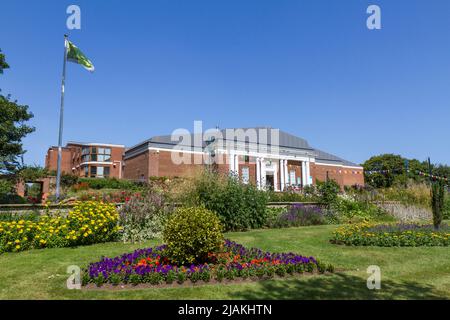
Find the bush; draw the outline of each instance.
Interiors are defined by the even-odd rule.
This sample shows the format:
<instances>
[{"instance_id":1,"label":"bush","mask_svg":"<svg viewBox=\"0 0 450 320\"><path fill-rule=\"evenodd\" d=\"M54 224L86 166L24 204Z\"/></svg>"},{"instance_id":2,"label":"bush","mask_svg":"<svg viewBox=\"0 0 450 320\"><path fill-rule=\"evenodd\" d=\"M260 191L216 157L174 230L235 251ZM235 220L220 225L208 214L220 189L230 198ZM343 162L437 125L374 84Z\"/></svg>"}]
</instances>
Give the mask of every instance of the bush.
<instances>
[{"instance_id":1,"label":"bush","mask_svg":"<svg viewBox=\"0 0 450 320\"><path fill-rule=\"evenodd\" d=\"M137 194L131 197L128 201L123 204L119 210L119 224L122 228L122 237L123 241L138 242L161 237L164 225L169 215L173 210L173 206L168 206L163 195L163 194L152 189L143 194Z\"/></svg>"},{"instance_id":2,"label":"bush","mask_svg":"<svg viewBox=\"0 0 450 320\"><path fill-rule=\"evenodd\" d=\"M60 215L52 216L47 215L40 217L38 221L28 220L23 219L7 222L0 222L0 253L14 251L20 251L34 248L57 247L65 247L90 244L111 241L117 238L119 228L117 225L118 215L114 205L97 202L84 202L76 204L66 218Z\"/></svg>"},{"instance_id":3,"label":"bush","mask_svg":"<svg viewBox=\"0 0 450 320\"><path fill-rule=\"evenodd\" d=\"M324 205L328 207L332 206L338 198L338 195L340 191L340 187L338 183L331 179L329 181L323 182L318 181L317 184L317 190L319 198L319 202Z\"/></svg>"},{"instance_id":4,"label":"bush","mask_svg":"<svg viewBox=\"0 0 450 320\"><path fill-rule=\"evenodd\" d=\"M132 190L136 190L141 188L145 186L146 184L142 182L137 182L128 180L112 178L106 178L102 179L94 178L81 178L77 181L80 183L85 183L92 189L115 189Z\"/></svg>"},{"instance_id":5,"label":"bush","mask_svg":"<svg viewBox=\"0 0 450 320\"><path fill-rule=\"evenodd\" d=\"M268 195L270 203L271 202L314 202L318 201L318 199L312 192L311 193L309 187L307 191L308 192L300 193L292 191L282 192L267 191Z\"/></svg>"},{"instance_id":6,"label":"bush","mask_svg":"<svg viewBox=\"0 0 450 320\"><path fill-rule=\"evenodd\" d=\"M443 226L440 231L435 231L434 226L430 225L404 224L382 225L377 225L365 222L366 223L348 225L338 228L334 233L331 242L339 244L362 246L380 246L384 247L403 246L409 246L413 247L420 246L450 246L450 226Z\"/></svg>"},{"instance_id":7,"label":"bush","mask_svg":"<svg viewBox=\"0 0 450 320\"><path fill-rule=\"evenodd\" d=\"M259 190L252 184L244 184L233 176L223 176L215 173L205 172L196 178L190 190L186 191L185 201L190 204L203 206L217 214L226 231L240 231L250 229L263 227L266 223L267 215L266 207L268 199L266 192Z\"/></svg>"},{"instance_id":8,"label":"bush","mask_svg":"<svg viewBox=\"0 0 450 320\"><path fill-rule=\"evenodd\" d=\"M444 203L443 214L443 218L446 219L450 219L450 194L447 192L445 196Z\"/></svg>"},{"instance_id":9,"label":"bush","mask_svg":"<svg viewBox=\"0 0 450 320\"><path fill-rule=\"evenodd\" d=\"M167 222L163 235L165 241L167 245L167 253L170 260L180 265L187 264L191 264L195 262L205 262L208 257L208 253L217 251L220 247L224 240L222 232L222 225L216 215L208 209L200 207L190 207L186 208L181 208L177 209Z\"/></svg>"},{"instance_id":10,"label":"bush","mask_svg":"<svg viewBox=\"0 0 450 320\"><path fill-rule=\"evenodd\" d=\"M324 212L320 206L315 205L295 204L290 207L286 212L280 214L273 222L269 227L274 227L278 228L283 227L294 227L303 226L318 225L322 225L327 223L326 218Z\"/></svg>"}]
</instances>

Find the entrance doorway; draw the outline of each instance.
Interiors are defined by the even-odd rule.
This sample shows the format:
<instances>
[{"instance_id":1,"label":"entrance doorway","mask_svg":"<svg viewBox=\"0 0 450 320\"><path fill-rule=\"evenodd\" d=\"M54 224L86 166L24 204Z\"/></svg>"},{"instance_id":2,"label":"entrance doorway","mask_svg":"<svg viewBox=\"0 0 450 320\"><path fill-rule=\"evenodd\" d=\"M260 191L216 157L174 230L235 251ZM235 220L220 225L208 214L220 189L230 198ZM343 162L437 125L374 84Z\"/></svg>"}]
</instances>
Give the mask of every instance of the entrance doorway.
<instances>
[{"instance_id":1,"label":"entrance doorway","mask_svg":"<svg viewBox=\"0 0 450 320\"><path fill-rule=\"evenodd\" d=\"M274 174L271 172L266 174L266 188L270 190L274 190Z\"/></svg>"}]
</instances>

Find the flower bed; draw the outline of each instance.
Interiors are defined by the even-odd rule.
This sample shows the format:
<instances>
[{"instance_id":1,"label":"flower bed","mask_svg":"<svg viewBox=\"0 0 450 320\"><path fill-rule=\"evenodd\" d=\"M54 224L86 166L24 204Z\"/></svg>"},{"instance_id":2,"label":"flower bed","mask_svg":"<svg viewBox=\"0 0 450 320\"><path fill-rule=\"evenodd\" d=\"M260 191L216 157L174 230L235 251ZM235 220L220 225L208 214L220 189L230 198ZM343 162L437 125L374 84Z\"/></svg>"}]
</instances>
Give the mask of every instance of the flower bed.
<instances>
[{"instance_id":1,"label":"flower bed","mask_svg":"<svg viewBox=\"0 0 450 320\"><path fill-rule=\"evenodd\" d=\"M94 201L77 203L74 207L73 210L69 212L67 217L46 215L39 218L37 221L20 219L16 221L8 221L0 222L0 254L4 252L19 251L36 248L46 248L65 247L111 241L117 238L119 228L117 225L118 215L114 205Z\"/></svg>"},{"instance_id":2,"label":"flower bed","mask_svg":"<svg viewBox=\"0 0 450 320\"><path fill-rule=\"evenodd\" d=\"M293 253L283 253L279 254L267 252L254 248L248 249L241 245L226 239L220 253L211 253L206 263L181 266L173 265L165 256L165 245L153 248L141 249L113 258L104 257L98 262L90 264L83 272L82 281L84 286L93 283L99 286L106 284L116 285L121 284L131 284L136 285L144 283L155 285L162 284L181 283L189 281L194 283L200 281L207 282L211 280L221 281L225 279L231 280L237 279L273 277L274 275L283 276L290 274L308 272L316 272L323 273L327 271L332 272L334 269L332 265L326 265L318 261L313 257L300 256Z\"/></svg>"},{"instance_id":3,"label":"flower bed","mask_svg":"<svg viewBox=\"0 0 450 320\"><path fill-rule=\"evenodd\" d=\"M408 224L396 224L376 225L365 222L360 224L350 225L346 225L338 228L333 234L331 241L336 244L340 244L360 246L381 246L385 247L400 246L450 246L450 226L444 225L437 231L430 225Z\"/></svg>"}]
</instances>

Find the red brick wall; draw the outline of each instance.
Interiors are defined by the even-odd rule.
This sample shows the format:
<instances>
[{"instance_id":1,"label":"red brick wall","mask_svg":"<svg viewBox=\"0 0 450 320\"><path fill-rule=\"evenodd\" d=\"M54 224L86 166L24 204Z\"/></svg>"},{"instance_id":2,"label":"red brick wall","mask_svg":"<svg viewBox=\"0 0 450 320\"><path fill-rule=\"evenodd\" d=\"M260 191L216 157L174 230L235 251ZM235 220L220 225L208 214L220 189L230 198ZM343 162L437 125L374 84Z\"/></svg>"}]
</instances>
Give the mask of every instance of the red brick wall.
<instances>
[{"instance_id":1,"label":"red brick wall","mask_svg":"<svg viewBox=\"0 0 450 320\"><path fill-rule=\"evenodd\" d=\"M57 170L57 166L58 148L56 147L52 147L48 149L47 154L45 160L45 168L46 168L51 171L55 171ZM72 173L72 154L70 149L66 148L62 148L61 169L62 173L68 173L68 174Z\"/></svg>"},{"instance_id":2,"label":"red brick wall","mask_svg":"<svg viewBox=\"0 0 450 320\"><path fill-rule=\"evenodd\" d=\"M124 160L125 165L123 169L123 178L133 180L140 180L142 176L146 181L149 177L149 159L150 155L148 150L145 152L128 159Z\"/></svg>"},{"instance_id":3,"label":"red brick wall","mask_svg":"<svg viewBox=\"0 0 450 320\"><path fill-rule=\"evenodd\" d=\"M329 179L335 180L341 187L346 186L351 186L356 184L360 185L364 185L364 180L363 169L359 169L349 168L342 166L332 166L323 164L311 163L310 166L314 184L316 183L316 180L322 181L326 181L327 171Z\"/></svg>"}]
</instances>

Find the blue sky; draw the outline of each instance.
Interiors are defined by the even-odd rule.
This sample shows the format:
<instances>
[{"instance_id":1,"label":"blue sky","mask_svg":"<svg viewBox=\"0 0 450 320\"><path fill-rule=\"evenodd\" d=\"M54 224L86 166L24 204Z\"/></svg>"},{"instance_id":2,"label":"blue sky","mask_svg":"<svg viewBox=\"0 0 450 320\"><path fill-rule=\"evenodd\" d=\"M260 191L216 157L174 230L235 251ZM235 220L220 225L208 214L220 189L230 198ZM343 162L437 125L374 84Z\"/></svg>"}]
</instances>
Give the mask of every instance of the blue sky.
<instances>
[{"instance_id":1,"label":"blue sky","mask_svg":"<svg viewBox=\"0 0 450 320\"><path fill-rule=\"evenodd\" d=\"M270 125L307 139L314 146L355 162L361 162L373 155L381 153L396 153L423 160L430 155L433 162L450 163L449 133L450 107L450 0L424 1L338 0L238 0L60 1L36 1L2 0L0 26L0 45L11 67L0 79L0 88L23 104L28 104L35 117L32 121L37 130L24 140L26 164L43 164L47 147L57 144L59 104L64 32L93 62L97 70L91 74L76 64L68 64L66 90L64 143L70 140L117 143L131 146L153 135L169 134L176 128L193 129L193 120L203 120L205 129L218 125L222 128ZM380 5L382 12L382 30L369 31L366 27L366 8L371 4ZM66 7L71 4L80 5L82 13L81 30L66 30Z\"/></svg>"}]
</instances>

